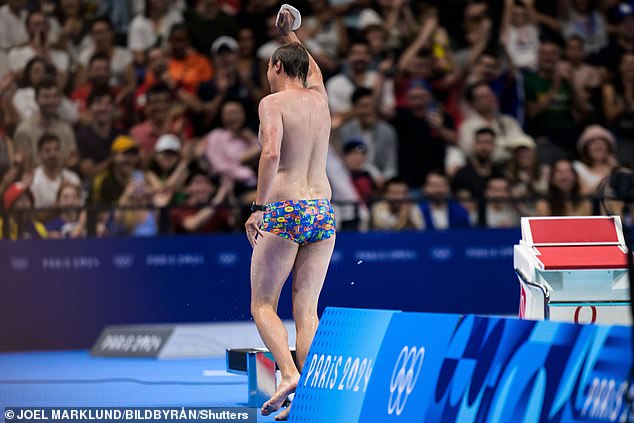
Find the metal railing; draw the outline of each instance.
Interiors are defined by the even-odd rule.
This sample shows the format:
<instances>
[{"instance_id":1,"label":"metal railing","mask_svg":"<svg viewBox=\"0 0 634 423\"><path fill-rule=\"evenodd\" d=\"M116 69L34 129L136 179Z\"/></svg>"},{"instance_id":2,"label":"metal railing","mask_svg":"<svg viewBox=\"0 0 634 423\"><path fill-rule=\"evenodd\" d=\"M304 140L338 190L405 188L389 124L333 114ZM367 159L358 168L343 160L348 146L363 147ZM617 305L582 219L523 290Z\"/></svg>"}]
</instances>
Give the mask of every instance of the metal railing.
<instances>
[{"instance_id":1,"label":"metal railing","mask_svg":"<svg viewBox=\"0 0 634 423\"><path fill-rule=\"evenodd\" d=\"M58 207L36 208L24 210L0 210L0 222L10 222L2 225L0 239L16 239L24 238L34 221L43 222L43 217L53 218L65 212L77 213L78 220L83 226L82 237L97 237L99 225L113 223L115 212L137 211L144 210L153 212L156 219L156 235L173 234L170 217L173 210L179 209L200 210L210 205L203 204L198 206L174 205L159 208L149 205L120 206L102 205L85 205L80 207L62 208ZM539 199L547 199L547 197L534 196L520 199L496 200L476 199L470 200L470 206L466 207L470 211L471 227L487 228L486 212L490 204L504 204L518 213L518 217L530 215L530 210L534 210L534 206ZM350 217L339 230L359 230L364 227L368 230L375 229L372 210L373 205L385 199L377 198L366 204L357 202L333 201L333 206L338 210L346 209L346 215ZM220 204L216 209L230 210L236 223L230 232L243 232L243 225L250 213L248 204ZM615 198L591 196L582 199L592 203L592 215L604 214L606 208L602 206L605 199L613 200ZM411 204L418 207L421 202L432 200L420 195L404 200L390 202L394 204ZM107 230L105 236L126 236L126 234L115 230ZM447 197L440 202L458 201L452 197ZM338 216L338 224L344 223Z\"/></svg>"}]
</instances>

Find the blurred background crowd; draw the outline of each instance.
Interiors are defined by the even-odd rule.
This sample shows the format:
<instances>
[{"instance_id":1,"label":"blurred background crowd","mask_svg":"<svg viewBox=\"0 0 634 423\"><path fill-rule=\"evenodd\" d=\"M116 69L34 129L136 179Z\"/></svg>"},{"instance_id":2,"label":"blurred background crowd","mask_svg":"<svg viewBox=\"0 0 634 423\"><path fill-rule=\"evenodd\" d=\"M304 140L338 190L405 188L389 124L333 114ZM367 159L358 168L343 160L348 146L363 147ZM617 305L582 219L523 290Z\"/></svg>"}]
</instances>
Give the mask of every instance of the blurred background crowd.
<instances>
[{"instance_id":1,"label":"blurred background crowd","mask_svg":"<svg viewBox=\"0 0 634 423\"><path fill-rule=\"evenodd\" d=\"M614 211L601 199L606 179L614 169L634 166L634 3L615 0L305 0L292 3L302 12L303 24L297 34L322 68L333 118L328 170L340 230L437 230L460 227L515 227L523 215L587 215ZM0 239L98 236L139 236L240 231L255 193L259 153L257 108L260 99L269 93L266 72L270 55L281 43L274 24L279 2L269 0L0 0Z\"/></svg>"}]
</instances>

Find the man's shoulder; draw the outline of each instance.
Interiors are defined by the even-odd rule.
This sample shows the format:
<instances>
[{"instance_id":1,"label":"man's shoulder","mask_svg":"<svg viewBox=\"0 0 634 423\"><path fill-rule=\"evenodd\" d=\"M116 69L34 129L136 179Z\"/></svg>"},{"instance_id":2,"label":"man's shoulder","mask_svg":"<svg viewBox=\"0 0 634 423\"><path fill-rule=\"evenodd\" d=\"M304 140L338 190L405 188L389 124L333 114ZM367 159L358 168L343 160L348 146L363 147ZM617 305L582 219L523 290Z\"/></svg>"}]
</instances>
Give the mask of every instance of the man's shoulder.
<instances>
[{"instance_id":1,"label":"man's shoulder","mask_svg":"<svg viewBox=\"0 0 634 423\"><path fill-rule=\"evenodd\" d=\"M273 107L278 108L281 100L286 96L282 90L281 92L271 93L267 95L260 100L259 107L260 112L264 107Z\"/></svg>"},{"instance_id":2,"label":"man's shoulder","mask_svg":"<svg viewBox=\"0 0 634 423\"><path fill-rule=\"evenodd\" d=\"M283 90L273 93L269 94L262 98L259 104L260 111L264 107L274 107L279 109L279 106L287 100L287 99L292 98L297 94L287 90Z\"/></svg>"},{"instance_id":3,"label":"man's shoulder","mask_svg":"<svg viewBox=\"0 0 634 423\"><path fill-rule=\"evenodd\" d=\"M33 171L33 179L31 185L31 189L33 186L37 186L37 185L42 183L43 178L44 174L42 165L38 165Z\"/></svg>"}]
</instances>

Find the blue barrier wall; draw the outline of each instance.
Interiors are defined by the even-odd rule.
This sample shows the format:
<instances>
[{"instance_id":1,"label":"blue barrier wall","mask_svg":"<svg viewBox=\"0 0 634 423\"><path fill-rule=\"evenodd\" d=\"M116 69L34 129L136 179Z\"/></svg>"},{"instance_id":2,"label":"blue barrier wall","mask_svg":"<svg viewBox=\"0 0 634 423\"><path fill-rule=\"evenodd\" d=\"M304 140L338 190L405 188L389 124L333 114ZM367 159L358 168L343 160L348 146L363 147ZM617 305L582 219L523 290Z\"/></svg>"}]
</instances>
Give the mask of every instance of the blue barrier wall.
<instances>
[{"instance_id":1,"label":"blue barrier wall","mask_svg":"<svg viewBox=\"0 0 634 423\"><path fill-rule=\"evenodd\" d=\"M289 421L294 423L403 422L461 422L496 422L500 423L535 422L566 423L599 421L634 422L634 413L627 405L625 396L634 394L634 386L628 378L632 358L631 328L622 326L579 325L548 321L532 321L492 317L333 308L328 308L324 314L309 352L294 399Z\"/></svg>"},{"instance_id":2,"label":"blue barrier wall","mask_svg":"<svg viewBox=\"0 0 634 423\"><path fill-rule=\"evenodd\" d=\"M0 242L0 350L88 348L106 324L227 321L249 319L249 264L251 249L243 235L219 235L206 237L168 237L141 239L121 239ZM394 309L413 311L487 314L514 314L518 311L519 291L512 267L512 247L520 238L519 230L475 230L417 233L340 233L338 237L335 251L320 303L320 313L326 306ZM282 295L279 311L283 317L290 318L290 291L288 284Z\"/></svg>"}]
</instances>

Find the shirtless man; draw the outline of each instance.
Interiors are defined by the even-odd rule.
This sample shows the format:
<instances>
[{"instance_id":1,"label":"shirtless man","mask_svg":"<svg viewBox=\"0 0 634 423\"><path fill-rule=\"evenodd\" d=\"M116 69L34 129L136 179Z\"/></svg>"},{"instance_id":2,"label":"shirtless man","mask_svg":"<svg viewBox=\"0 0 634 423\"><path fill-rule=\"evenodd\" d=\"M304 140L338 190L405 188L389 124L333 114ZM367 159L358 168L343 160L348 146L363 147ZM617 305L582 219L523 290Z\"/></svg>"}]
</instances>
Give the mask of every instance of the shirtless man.
<instances>
[{"instance_id":1,"label":"shirtless man","mask_svg":"<svg viewBox=\"0 0 634 423\"><path fill-rule=\"evenodd\" d=\"M276 24L286 43L275 51L268 63L267 76L272 93L261 100L259 107L260 127L259 138L262 144L256 201L252 207L252 214L245 225L247 236L253 248L251 267L251 312L263 342L272 353L281 371L282 380L275 394L262 406L261 414L267 415L279 409L291 393L295 391L311 343L318 325L317 304L335 243L335 218L330 202L331 190L326 174L326 161L331 125L327 96L320 69L291 30L294 18L287 10L282 10ZM287 332L276 312L281 289L292 270L292 312L296 327L296 368L289 349ZM290 407L276 416L276 420L286 420Z\"/></svg>"}]
</instances>

